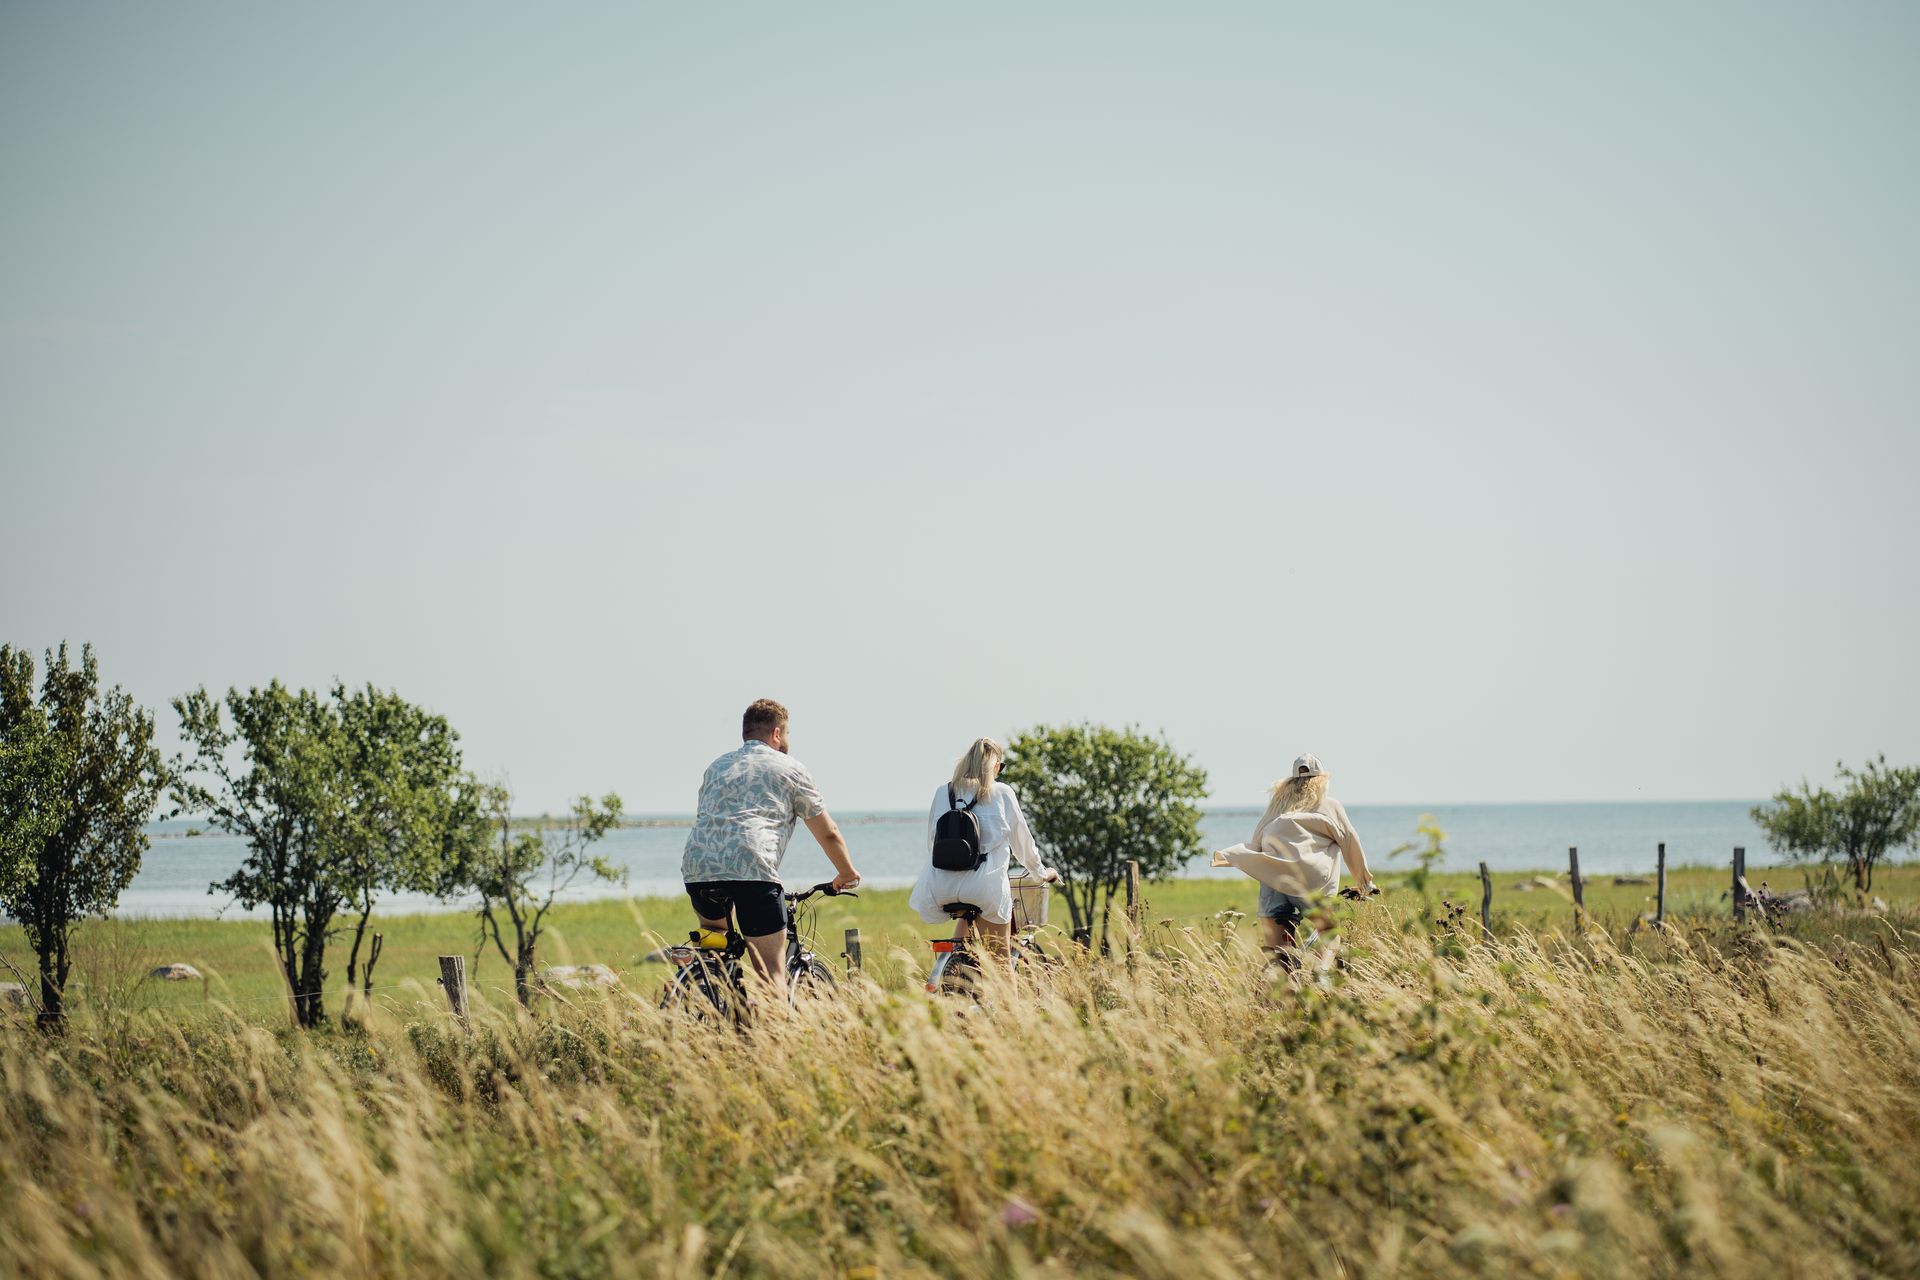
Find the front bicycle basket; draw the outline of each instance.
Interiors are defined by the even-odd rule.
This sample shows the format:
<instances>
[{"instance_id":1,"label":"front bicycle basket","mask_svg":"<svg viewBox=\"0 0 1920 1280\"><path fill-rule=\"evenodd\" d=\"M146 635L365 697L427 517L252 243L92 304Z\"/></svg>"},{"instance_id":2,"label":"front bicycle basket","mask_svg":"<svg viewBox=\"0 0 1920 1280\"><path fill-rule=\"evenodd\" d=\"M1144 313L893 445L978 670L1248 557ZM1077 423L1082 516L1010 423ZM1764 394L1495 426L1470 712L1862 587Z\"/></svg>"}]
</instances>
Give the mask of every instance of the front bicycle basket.
<instances>
[{"instance_id":1,"label":"front bicycle basket","mask_svg":"<svg viewBox=\"0 0 1920 1280\"><path fill-rule=\"evenodd\" d=\"M1012 926L1017 933L1046 926L1052 886L1031 875L1022 873L1008 876L1012 895Z\"/></svg>"}]
</instances>

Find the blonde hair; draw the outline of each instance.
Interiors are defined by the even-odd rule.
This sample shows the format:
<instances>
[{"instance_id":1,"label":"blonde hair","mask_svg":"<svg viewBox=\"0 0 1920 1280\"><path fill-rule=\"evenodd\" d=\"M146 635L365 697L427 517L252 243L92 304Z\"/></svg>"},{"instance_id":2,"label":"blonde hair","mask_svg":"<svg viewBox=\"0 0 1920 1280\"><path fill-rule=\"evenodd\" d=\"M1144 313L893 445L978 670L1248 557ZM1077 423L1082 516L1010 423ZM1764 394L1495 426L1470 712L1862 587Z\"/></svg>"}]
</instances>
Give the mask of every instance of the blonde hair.
<instances>
[{"instance_id":1,"label":"blonde hair","mask_svg":"<svg viewBox=\"0 0 1920 1280\"><path fill-rule=\"evenodd\" d=\"M1310 776L1294 776L1282 779L1272 785L1269 801L1260 821L1261 826L1282 813L1311 811L1317 809L1325 798L1328 784L1328 774Z\"/></svg>"},{"instance_id":2,"label":"blonde hair","mask_svg":"<svg viewBox=\"0 0 1920 1280\"><path fill-rule=\"evenodd\" d=\"M956 796L964 796L970 793L979 800L985 800L990 794L997 766L1004 762L1006 752L1003 746L991 738L983 737L974 741L968 749L957 761L951 780L951 786Z\"/></svg>"}]
</instances>

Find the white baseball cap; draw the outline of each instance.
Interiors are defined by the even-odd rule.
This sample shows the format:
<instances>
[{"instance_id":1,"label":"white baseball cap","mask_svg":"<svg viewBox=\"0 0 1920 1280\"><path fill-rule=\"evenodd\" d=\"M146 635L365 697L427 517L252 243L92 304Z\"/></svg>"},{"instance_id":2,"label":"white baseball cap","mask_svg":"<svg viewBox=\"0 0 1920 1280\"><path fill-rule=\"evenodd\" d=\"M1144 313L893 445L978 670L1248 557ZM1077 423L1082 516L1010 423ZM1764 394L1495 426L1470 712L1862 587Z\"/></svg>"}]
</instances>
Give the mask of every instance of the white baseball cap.
<instances>
[{"instance_id":1,"label":"white baseball cap","mask_svg":"<svg viewBox=\"0 0 1920 1280\"><path fill-rule=\"evenodd\" d=\"M1293 762L1292 777L1308 777L1321 776L1326 772L1318 758L1311 754L1302 754Z\"/></svg>"}]
</instances>

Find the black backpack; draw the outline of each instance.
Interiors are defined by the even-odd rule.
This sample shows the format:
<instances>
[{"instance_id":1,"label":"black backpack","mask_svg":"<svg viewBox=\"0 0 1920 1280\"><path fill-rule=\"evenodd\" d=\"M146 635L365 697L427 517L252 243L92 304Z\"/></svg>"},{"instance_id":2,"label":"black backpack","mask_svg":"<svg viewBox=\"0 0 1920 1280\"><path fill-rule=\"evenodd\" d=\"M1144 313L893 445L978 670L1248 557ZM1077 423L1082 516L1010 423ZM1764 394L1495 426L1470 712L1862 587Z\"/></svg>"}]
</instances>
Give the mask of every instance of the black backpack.
<instances>
[{"instance_id":1,"label":"black backpack","mask_svg":"<svg viewBox=\"0 0 1920 1280\"><path fill-rule=\"evenodd\" d=\"M937 869L959 872L974 871L985 861L978 821L971 811L977 802L978 797L961 805L950 784L947 790L950 808L938 818L935 825L932 844L932 865Z\"/></svg>"}]
</instances>

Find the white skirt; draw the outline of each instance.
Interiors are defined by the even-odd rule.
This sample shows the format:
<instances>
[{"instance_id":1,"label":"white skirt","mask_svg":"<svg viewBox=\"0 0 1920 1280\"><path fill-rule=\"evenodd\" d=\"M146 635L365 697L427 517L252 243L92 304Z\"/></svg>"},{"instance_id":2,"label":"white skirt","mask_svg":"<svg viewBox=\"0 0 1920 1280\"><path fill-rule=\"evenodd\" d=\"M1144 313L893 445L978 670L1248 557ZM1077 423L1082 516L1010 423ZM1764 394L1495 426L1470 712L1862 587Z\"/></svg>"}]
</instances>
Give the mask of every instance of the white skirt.
<instances>
[{"instance_id":1,"label":"white skirt","mask_svg":"<svg viewBox=\"0 0 1920 1280\"><path fill-rule=\"evenodd\" d=\"M989 855L978 869L962 872L942 870L926 863L910 894L909 905L927 923L939 923L949 918L943 907L948 902L965 902L981 908L981 921L996 924L1010 924L1012 917L1012 896L1008 876L1010 853L1004 848Z\"/></svg>"}]
</instances>

